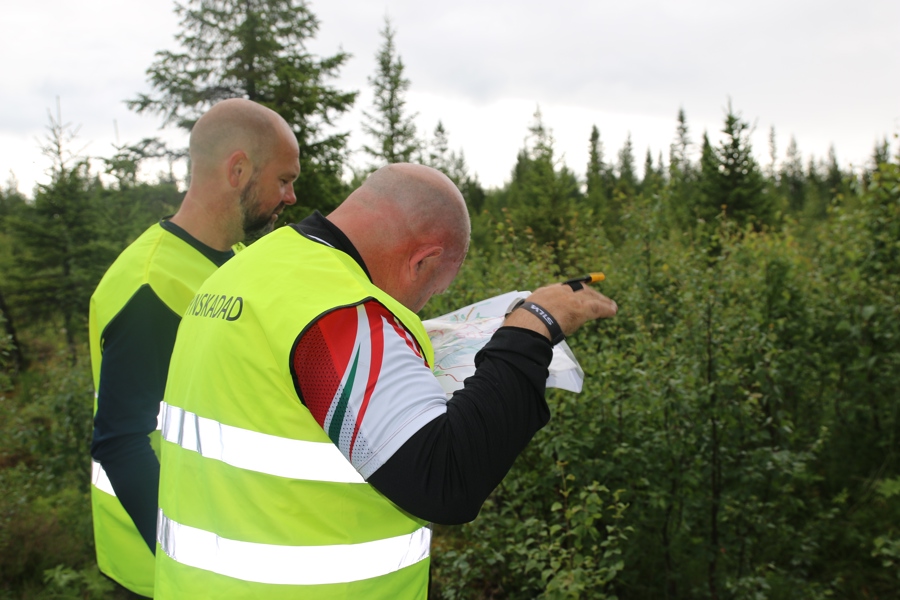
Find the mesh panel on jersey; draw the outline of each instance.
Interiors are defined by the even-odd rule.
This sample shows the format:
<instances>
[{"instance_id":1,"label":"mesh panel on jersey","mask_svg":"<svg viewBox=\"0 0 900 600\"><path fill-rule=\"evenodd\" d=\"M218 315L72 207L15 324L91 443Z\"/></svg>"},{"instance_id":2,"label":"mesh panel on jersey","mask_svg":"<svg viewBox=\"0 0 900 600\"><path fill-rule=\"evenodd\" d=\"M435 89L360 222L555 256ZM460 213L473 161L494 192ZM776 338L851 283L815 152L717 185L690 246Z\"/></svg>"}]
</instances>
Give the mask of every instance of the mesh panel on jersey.
<instances>
[{"instance_id":1,"label":"mesh panel on jersey","mask_svg":"<svg viewBox=\"0 0 900 600\"><path fill-rule=\"evenodd\" d=\"M304 403L320 425L324 427L330 408L339 391L342 374L337 371L331 357L330 351L318 324L314 324L303 336L298 344L294 357L294 368Z\"/></svg>"}]
</instances>

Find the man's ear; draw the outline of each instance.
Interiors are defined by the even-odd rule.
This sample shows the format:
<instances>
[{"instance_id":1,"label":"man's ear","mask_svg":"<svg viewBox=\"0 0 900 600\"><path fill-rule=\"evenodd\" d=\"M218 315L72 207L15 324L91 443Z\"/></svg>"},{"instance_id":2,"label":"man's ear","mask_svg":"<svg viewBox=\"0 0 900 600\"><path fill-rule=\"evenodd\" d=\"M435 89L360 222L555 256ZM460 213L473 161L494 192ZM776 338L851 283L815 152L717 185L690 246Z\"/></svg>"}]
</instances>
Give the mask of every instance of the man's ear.
<instances>
[{"instance_id":1,"label":"man's ear","mask_svg":"<svg viewBox=\"0 0 900 600\"><path fill-rule=\"evenodd\" d=\"M234 188L242 188L245 182L249 179L252 172L252 165L248 157L244 151L240 150L235 150L228 158L226 163L227 177L230 185Z\"/></svg>"},{"instance_id":2,"label":"man's ear","mask_svg":"<svg viewBox=\"0 0 900 600\"><path fill-rule=\"evenodd\" d=\"M439 246L430 244L421 246L414 251L409 260L409 275L411 281L416 281L422 273L426 273L430 270L431 266L437 264L443 252L443 248Z\"/></svg>"}]
</instances>

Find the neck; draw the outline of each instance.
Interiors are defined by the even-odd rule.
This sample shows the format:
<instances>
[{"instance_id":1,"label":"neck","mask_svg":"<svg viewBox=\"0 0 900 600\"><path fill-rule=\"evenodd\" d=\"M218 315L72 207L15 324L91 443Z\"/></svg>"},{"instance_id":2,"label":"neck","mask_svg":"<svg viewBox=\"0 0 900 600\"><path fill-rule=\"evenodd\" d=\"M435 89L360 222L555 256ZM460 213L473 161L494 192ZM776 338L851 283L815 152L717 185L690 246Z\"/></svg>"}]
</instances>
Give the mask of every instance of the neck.
<instances>
[{"instance_id":1,"label":"neck","mask_svg":"<svg viewBox=\"0 0 900 600\"><path fill-rule=\"evenodd\" d=\"M226 251L243 238L243 232L239 221L235 222L229 211L215 210L223 200L217 198L212 202L204 202L198 199L198 194L189 189L179 210L170 220L203 244L220 251Z\"/></svg>"}]
</instances>

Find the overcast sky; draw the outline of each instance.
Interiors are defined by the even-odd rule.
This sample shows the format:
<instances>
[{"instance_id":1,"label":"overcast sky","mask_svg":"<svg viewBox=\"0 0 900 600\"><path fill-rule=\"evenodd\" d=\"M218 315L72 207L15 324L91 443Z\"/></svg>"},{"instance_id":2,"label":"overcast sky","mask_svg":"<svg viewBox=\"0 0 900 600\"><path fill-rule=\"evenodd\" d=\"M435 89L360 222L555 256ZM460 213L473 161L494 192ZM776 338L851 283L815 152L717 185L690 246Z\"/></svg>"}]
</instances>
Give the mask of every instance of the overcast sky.
<instances>
[{"instance_id":1,"label":"overcast sky","mask_svg":"<svg viewBox=\"0 0 900 600\"><path fill-rule=\"evenodd\" d=\"M729 102L755 129L753 145L759 161L769 163L768 133L774 125L780 158L793 135L804 157L824 158L832 144L842 165L866 163L877 141L887 136L896 152L900 120L900 2L896 0L759 0L739 3L720 0L543 0L460 0L438 3L407 0L315 0L309 3L321 26L309 49L323 57L342 49L352 54L333 86L361 92L354 110L339 122L339 130L352 132L350 146L358 163L366 160L359 150L366 140L358 129L362 110L370 110L372 96L366 78L373 74L385 16L390 16L411 87L407 99L421 133L430 134L441 119L454 150L463 150L471 171L488 187L506 182L538 106L555 139L557 153L577 175L584 175L591 125L598 126L608 159L614 157L630 133L639 166L648 149L667 158L679 108L685 109L692 140L699 142L705 130L716 140ZM168 0L122 2L118 0L31 0L6 7L0 20L0 50L3 60L0 100L0 185L13 173L21 191L30 196L35 182L45 182L50 161L40 153L40 141L59 97L63 121L79 128L73 148L88 156L110 156L113 143L128 144L156 134L184 147L187 135L177 130L159 130L159 118L132 114L122 101L150 91L145 72L159 49L174 49L178 21Z\"/></svg>"}]
</instances>

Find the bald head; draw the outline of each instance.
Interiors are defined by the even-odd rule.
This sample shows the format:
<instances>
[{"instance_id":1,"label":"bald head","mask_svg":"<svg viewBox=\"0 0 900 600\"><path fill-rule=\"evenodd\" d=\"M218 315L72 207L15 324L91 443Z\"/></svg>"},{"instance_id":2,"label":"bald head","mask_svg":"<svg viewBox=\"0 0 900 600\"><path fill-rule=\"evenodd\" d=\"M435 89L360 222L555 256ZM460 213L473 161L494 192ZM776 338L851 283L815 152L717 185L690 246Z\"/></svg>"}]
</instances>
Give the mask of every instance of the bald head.
<instances>
[{"instance_id":1,"label":"bald head","mask_svg":"<svg viewBox=\"0 0 900 600\"><path fill-rule=\"evenodd\" d=\"M357 203L366 208L381 213L402 231L395 232L405 238L443 240L449 245L446 250L465 253L470 235L470 221L465 202L456 186L446 175L435 169L417 164L400 163L386 166L371 174L357 191L348 198L349 203Z\"/></svg>"},{"instance_id":2,"label":"bald head","mask_svg":"<svg viewBox=\"0 0 900 600\"><path fill-rule=\"evenodd\" d=\"M189 147L191 162L190 184L180 208L171 220L204 244L219 250L226 250L242 239L271 230L282 209L296 202L293 185L300 172L298 143L290 127L284 119L272 110L249 100L234 98L217 103L198 119L191 131Z\"/></svg>"},{"instance_id":3,"label":"bald head","mask_svg":"<svg viewBox=\"0 0 900 600\"><path fill-rule=\"evenodd\" d=\"M259 104L245 99L235 98L221 101L216 104L197 121L191 131L189 146L192 169L192 177L215 169L236 151L243 151L254 165L258 167L265 164L271 159L273 151L273 141L290 133L290 129L286 122L275 112Z\"/></svg>"},{"instance_id":4,"label":"bald head","mask_svg":"<svg viewBox=\"0 0 900 600\"><path fill-rule=\"evenodd\" d=\"M464 199L452 181L441 172L422 165L401 163L386 166L371 174L328 218L345 233L360 253L376 285L417 312L432 294L443 290L453 279L467 252L470 233L470 220Z\"/></svg>"}]
</instances>

